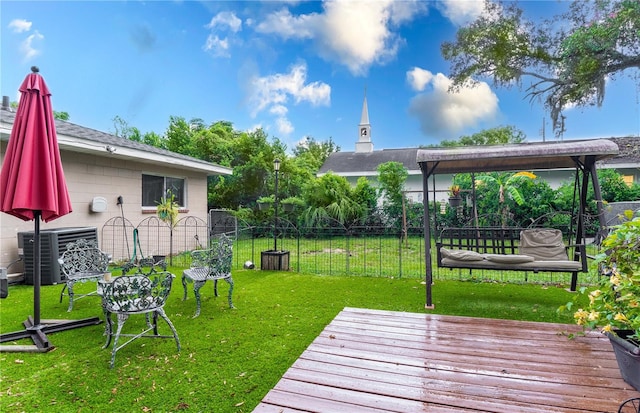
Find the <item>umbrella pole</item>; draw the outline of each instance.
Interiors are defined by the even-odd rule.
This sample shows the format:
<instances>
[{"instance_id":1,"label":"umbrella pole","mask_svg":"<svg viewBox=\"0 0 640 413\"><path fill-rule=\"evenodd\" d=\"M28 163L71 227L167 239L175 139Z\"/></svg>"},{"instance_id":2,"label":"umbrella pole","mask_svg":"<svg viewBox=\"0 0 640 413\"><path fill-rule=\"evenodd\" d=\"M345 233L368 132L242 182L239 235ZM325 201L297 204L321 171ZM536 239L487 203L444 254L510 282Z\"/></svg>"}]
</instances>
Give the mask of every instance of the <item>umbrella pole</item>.
<instances>
[{"instance_id":1,"label":"umbrella pole","mask_svg":"<svg viewBox=\"0 0 640 413\"><path fill-rule=\"evenodd\" d=\"M34 326L32 327L39 329L41 324L40 315L40 304L41 298L40 294L41 280L41 255L40 232L40 225L41 211L35 211L34 216L35 220L34 239L34 316Z\"/></svg>"},{"instance_id":2,"label":"umbrella pole","mask_svg":"<svg viewBox=\"0 0 640 413\"><path fill-rule=\"evenodd\" d=\"M38 349L47 350L52 348L52 347L42 328L40 316L41 292L41 254L40 231L40 227L41 211L35 209L34 214L35 225L33 243L34 241L34 277L33 281L34 289L34 316L32 320L30 317L23 323L26 331Z\"/></svg>"}]
</instances>

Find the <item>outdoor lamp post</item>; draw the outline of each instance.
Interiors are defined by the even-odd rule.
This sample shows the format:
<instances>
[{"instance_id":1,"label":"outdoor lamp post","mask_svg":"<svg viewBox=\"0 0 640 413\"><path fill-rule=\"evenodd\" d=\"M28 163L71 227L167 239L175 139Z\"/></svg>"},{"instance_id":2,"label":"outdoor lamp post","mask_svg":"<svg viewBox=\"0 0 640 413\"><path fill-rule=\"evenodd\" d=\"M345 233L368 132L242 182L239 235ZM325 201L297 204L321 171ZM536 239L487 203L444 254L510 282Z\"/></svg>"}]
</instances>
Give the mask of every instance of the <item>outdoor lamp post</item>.
<instances>
[{"instance_id":1,"label":"outdoor lamp post","mask_svg":"<svg viewBox=\"0 0 640 413\"><path fill-rule=\"evenodd\" d=\"M277 233L278 207L278 175L280 167L280 159L276 158L273 163L274 167L275 175L274 208L275 213L274 214L275 218L274 219L274 251L277 251Z\"/></svg>"}]
</instances>

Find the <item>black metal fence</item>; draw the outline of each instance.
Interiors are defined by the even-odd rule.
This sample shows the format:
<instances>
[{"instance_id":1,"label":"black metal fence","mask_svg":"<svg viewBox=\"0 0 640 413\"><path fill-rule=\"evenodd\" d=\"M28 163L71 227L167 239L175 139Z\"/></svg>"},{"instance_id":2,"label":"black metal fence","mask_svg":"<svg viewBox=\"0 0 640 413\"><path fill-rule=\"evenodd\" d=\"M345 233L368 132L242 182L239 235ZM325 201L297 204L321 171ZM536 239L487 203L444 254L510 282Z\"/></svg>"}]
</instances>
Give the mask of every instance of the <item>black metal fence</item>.
<instances>
[{"instance_id":1,"label":"black metal fence","mask_svg":"<svg viewBox=\"0 0 640 413\"><path fill-rule=\"evenodd\" d=\"M250 227L239 227L237 234L237 240L234 247L234 266L241 269L248 260L260 269L261 252L274 250L274 243L279 251L284 250L289 252L289 270L309 274L424 279L426 266L423 228L408 228L404 231L381 227L361 227L341 228L337 226L330 227L300 228L279 226L274 240L274 226ZM461 280L548 284L570 284L571 273L564 273L457 269L437 268L435 247L432 242L433 276L435 280ZM579 275L580 284L592 284L597 278L597 270Z\"/></svg>"},{"instance_id":2,"label":"black metal fence","mask_svg":"<svg viewBox=\"0 0 640 413\"><path fill-rule=\"evenodd\" d=\"M223 232L234 238L234 269L243 268L247 262L252 262L257 270L261 269L261 254L265 251L289 251L288 271L322 275L424 279L426 266L423 227L411 227L399 230L386 227L357 226L347 228L335 222L316 227L298 227L285 220L280 220L275 231L273 224L254 226L218 221L217 225L210 225L200 218L188 216L180 220L173 229L155 219L146 219L136 226L116 216L102 227L101 248L113 256L115 261L127 261L134 257L141 257L159 254L166 255L171 266L186 267L190 264L189 251L206 246L209 238ZM438 280L468 280L519 283L566 284L570 283L570 273L558 273L455 269L437 268L434 248L432 245L433 279ZM580 274L579 283L591 285L597 278L597 271Z\"/></svg>"}]
</instances>

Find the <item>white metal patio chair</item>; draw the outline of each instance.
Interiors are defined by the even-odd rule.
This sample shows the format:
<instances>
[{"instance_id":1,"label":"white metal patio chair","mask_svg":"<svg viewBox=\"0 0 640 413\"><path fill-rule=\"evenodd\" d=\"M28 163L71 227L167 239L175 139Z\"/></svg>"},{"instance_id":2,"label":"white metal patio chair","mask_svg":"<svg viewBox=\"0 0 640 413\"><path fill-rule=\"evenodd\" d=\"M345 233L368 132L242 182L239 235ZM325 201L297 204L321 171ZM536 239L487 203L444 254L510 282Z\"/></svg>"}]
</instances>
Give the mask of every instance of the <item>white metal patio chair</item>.
<instances>
[{"instance_id":1,"label":"white metal patio chair","mask_svg":"<svg viewBox=\"0 0 640 413\"><path fill-rule=\"evenodd\" d=\"M214 296L218 296L217 284L218 280L224 280L229 284L228 301L230 308L235 308L232 301L232 296L234 285L231 272L233 251L232 240L223 233L218 240L214 242L211 248L202 250L195 250L191 252L191 257L192 261L189 269L183 271L182 278L182 283L184 290L183 300L187 299L187 281L193 281L194 285L194 293L196 300L196 310L194 318L199 316L201 308L201 301L200 290L205 283L211 279L214 283Z\"/></svg>"},{"instance_id":2,"label":"white metal patio chair","mask_svg":"<svg viewBox=\"0 0 640 413\"><path fill-rule=\"evenodd\" d=\"M170 292L174 275L165 271L143 274L125 275L115 278L110 282L102 282L103 307L107 321L106 330L107 340L103 348L107 348L113 339L110 367L113 368L117 351L139 337L166 338L174 338L179 352L180 350L180 343L177 332L171 321L167 316L163 308ZM121 331L130 315L143 314L147 316L147 328L138 334L125 334ZM165 320L172 332L172 336L160 335L158 331L158 316ZM114 333L111 318L112 313L117 316L117 327ZM119 339L123 337L130 337L128 341L118 345Z\"/></svg>"}]
</instances>

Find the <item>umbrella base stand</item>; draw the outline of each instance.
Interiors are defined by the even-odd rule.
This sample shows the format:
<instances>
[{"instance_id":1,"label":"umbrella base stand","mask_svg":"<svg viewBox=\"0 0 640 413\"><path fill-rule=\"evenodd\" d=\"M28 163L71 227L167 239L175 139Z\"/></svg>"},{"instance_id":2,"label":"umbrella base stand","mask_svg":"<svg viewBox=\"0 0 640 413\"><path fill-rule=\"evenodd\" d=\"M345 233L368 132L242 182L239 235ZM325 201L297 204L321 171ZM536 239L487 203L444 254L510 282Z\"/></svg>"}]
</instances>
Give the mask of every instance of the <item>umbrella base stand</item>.
<instances>
[{"instance_id":1,"label":"umbrella base stand","mask_svg":"<svg viewBox=\"0 0 640 413\"><path fill-rule=\"evenodd\" d=\"M48 340L46 333L51 333L88 326L100 324L102 321L97 317L88 318L79 320L41 320L41 324L35 326L33 318L30 316L23 323L25 330L0 334L0 343L29 338L33 341L34 346L16 345L4 345L0 346L0 352L47 352L55 348Z\"/></svg>"}]
</instances>

